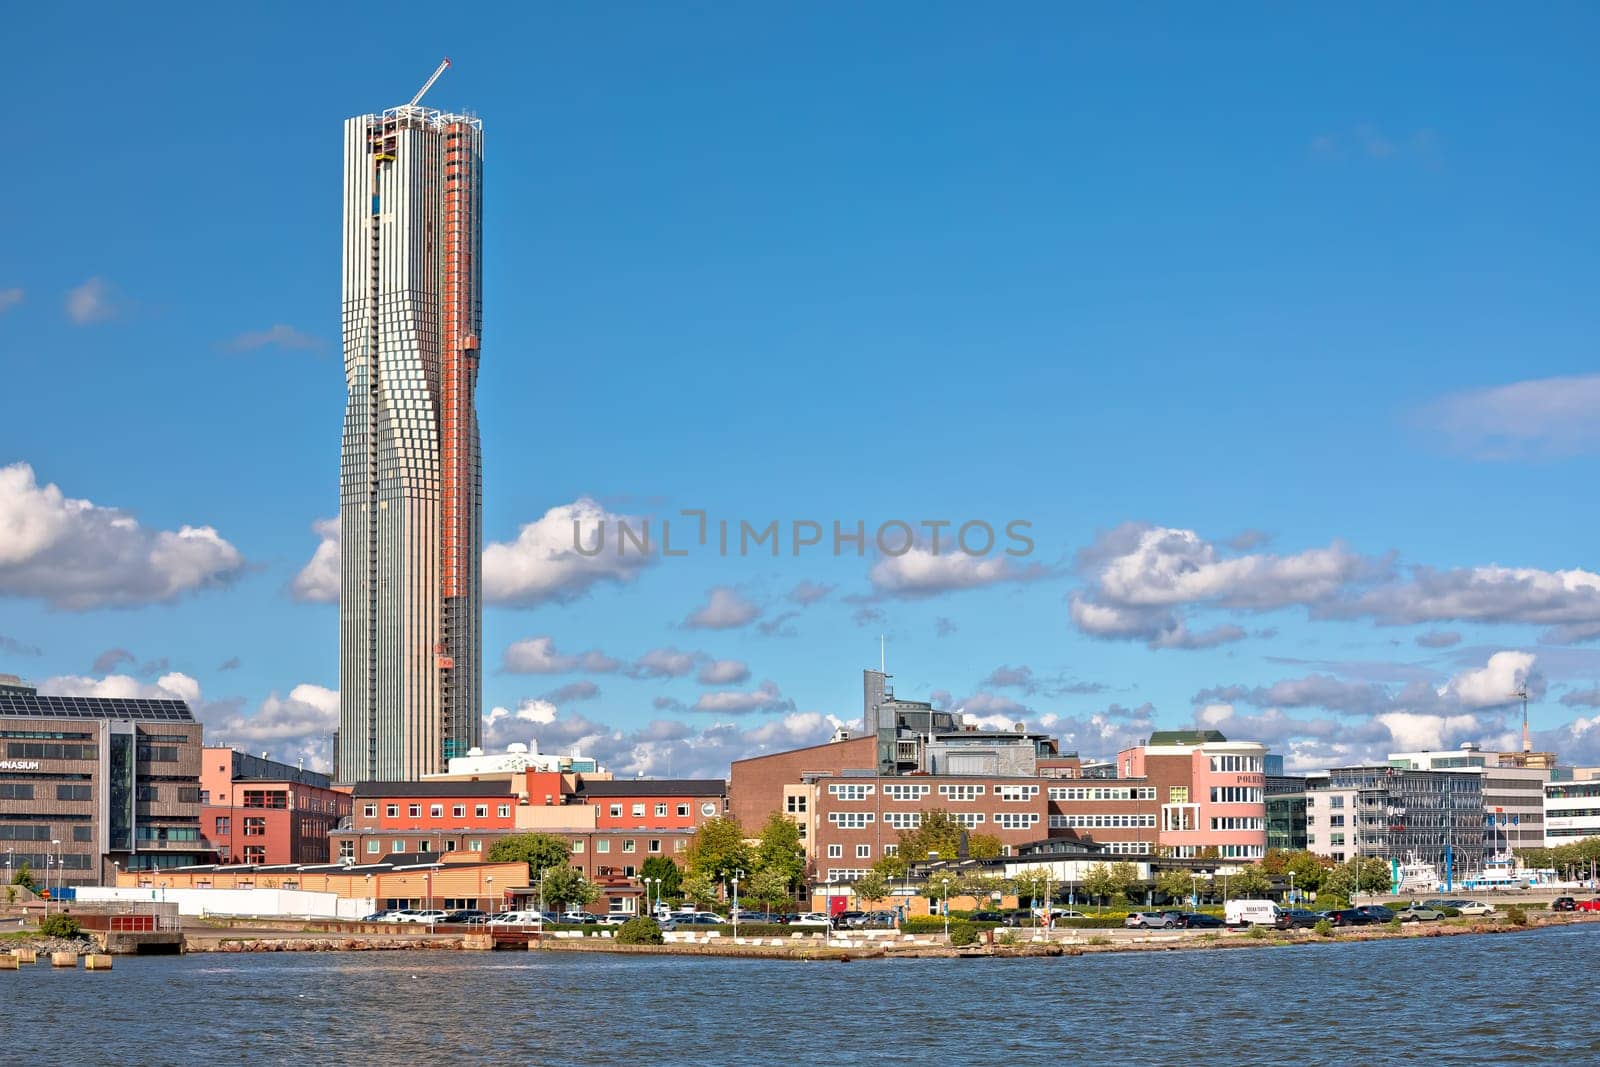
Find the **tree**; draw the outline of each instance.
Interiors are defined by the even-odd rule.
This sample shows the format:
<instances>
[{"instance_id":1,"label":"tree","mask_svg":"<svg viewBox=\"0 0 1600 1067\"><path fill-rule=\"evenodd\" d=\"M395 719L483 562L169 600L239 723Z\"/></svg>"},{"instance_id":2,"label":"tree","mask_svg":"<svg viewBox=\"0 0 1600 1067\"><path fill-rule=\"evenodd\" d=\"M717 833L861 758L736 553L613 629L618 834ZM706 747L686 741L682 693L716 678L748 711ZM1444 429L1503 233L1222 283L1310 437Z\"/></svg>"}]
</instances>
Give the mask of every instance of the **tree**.
<instances>
[{"instance_id":1,"label":"tree","mask_svg":"<svg viewBox=\"0 0 1600 1067\"><path fill-rule=\"evenodd\" d=\"M898 854L909 864L923 863L936 854L939 860L953 861L958 858L963 837L966 833L964 826L946 810L931 809L923 813L921 823L916 829L900 830Z\"/></svg>"},{"instance_id":2,"label":"tree","mask_svg":"<svg viewBox=\"0 0 1600 1067\"><path fill-rule=\"evenodd\" d=\"M691 873L683 877L681 887L684 896L699 908L708 909L714 906L718 898L718 887L707 875Z\"/></svg>"},{"instance_id":3,"label":"tree","mask_svg":"<svg viewBox=\"0 0 1600 1067\"><path fill-rule=\"evenodd\" d=\"M1260 898L1271 892L1273 888L1272 879L1259 864L1251 864L1244 867L1230 878L1230 891L1237 898Z\"/></svg>"},{"instance_id":4,"label":"tree","mask_svg":"<svg viewBox=\"0 0 1600 1067\"><path fill-rule=\"evenodd\" d=\"M873 866L871 870L888 880L896 880L903 879L907 873L907 864L905 858L897 852L895 854L882 856Z\"/></svg>"},{"instance_id":5,"label":"tree","mask_svg":"<svg viewBox=\"0 0 1600 1067\"><path fill-rule=\"evenodd\" d=\"M988 906L991 896L997 892L1004 893L1008 887L1006 880L1000 877L989 874L981 870L973 870L963 874L955 891L957 895L973 898L975 909L982 909Z\"/></svg>"},{"instance_id":6,"label":"tree","mask_svg":"<svg viewBox=\"0 0 1600 1067\"><path fill-rule=\"evenodd\" d=\"M1014 886L1020 902L1021 898L1026 897L1030 906L1042 906L1046 903L1045 898L1051 887L1051 880L1048 871L1040 867L1021 870L1014 879Z\"/></svg>"},{"instance_id":7,"label":"tree","mask_svg":"<svg viewBox=\"0 0 1600 1067\"><path fill-rule=\"evenodd\" d=\"M986 834L971 834L968 838L968 854L970 858L979 859L996 859L1002 855L1004 847L1002 842L997 836Z\"/></svg>"},{"instance_id":8,"label":"tree","mask_svg":"<svg viewBox=\"0 0 1600 1067\"><path fill-rule=\"evenodd\" d=\"M1284 876L1293 875L1295 889L1314 892L1320 890L1329 868L1330 861L1307 851L1296 851L1287 855L1283 872Z\"/></svg>"},{"instance_id":9,"label":"tree","mask_svg":"<svg viewBox=\"0 0 1600 1067\"><path fill-rule=\"evenodd\" d=\"M788 894L799 888L803 882L805 867L804 849L801 843L797 824L779 813L773 812L761 830L753 859L755 873L771 871L782 878Z\"/></svg>"},{"instance_id":10,"label":"tree","mask_svg":"<svg viewBox=\"0 0 1600 1067\"><path fill-rule=\"evenodd\" d=\"M1113 880L1113 898L1121 903L1125 903L1139 881L1138 868L1130 861L1120 861L1112 864L1110 869Z\"/></svg>"},{"instance_id":11,"label":"tree","mask_svg":"<svg viewBox=\"0 0 1600 1067\"><path fill-rule=\"evenodd\" d=\"M889 894L889 884L883 875L870 871L856 880L853 887L858 903L863 906L874 904L882 900Z\"/></svg>"},{"instance_id":12,"label":"tree","mask_svg":"<svg viewBox=\"0 0 1600 1067\"><path fill-rule=\"evenodd\" d=\"M1103 909L1104 901L1113 896L1117 889L1118 881L1110 866L1104 863L1095 863L1085 874L1083 881L1083 890Z\"/></svg>"},{"instance_id":13,"label":"tree","mask_svg":"<svg viewBox=\"0 0 1600 1067\"><path fill-rule=\"evenodd\" d=\"M551 868L568 866L571 854L570 844L563 838L543 833L528 833L507 836L495 842L485 855L489 862L525 862L529 869L530 885L538 882L541 873Z\"/></svg>"},{"instance_id":14,"label":"tree","mask_svg":"<svg viewBox=\"0 0 1600 1067\"><path fill-rule=\"evenodd\" d=\"M641 871L641 879L648 883L647 888L661 899L680 899L682 895L682 871L671 857L657 855L648 857L643 864ZM660 879L661 884L658 891L654 885L654 879Z\"/></svg>"},{"instance_id":15,"label":"tree","mask_svg":"<svg viewBox=\"0 0 1600 1067\"><path fill-rule=\"evenodd\" d=\"M1189 872L1181 870L1169 870L1161 873L1155 880L1155 889L1173 902L1186 900L1191 897L1194 889L1194 878Z\"/></svg>"},{"instance_id":16,"label":"tree","mask_svg":"<svg viewBox=\"0 0 1600 1067\"><path fill-rule=\"evenodd\" d=\"M759 869L745 881L741 883L741 895L761 904L765 910L774 911L793 900L790 880L778 866Z\"/></svg>"},{"instance_id":17,"label":"tree","mask_svg":"<svg viewBox=\"0 0 1600 1067\"><path fill-rule=\"evenodd\" d=\"M1369 857L1362 860L1359 871L1358 882L1360 890L1367 893L1380 893L1388 891L1392 887L1393 881L1390 865L1384 860L1374 857Z\"/></svg>"},{"instance_id":18,"label":"tree","mask_svg":"<svg viewBox=\"0 0 1600 1067\"><path fill-rule=\"evenodd\" d=\"M28 862L24 861L17 869L12 880L12 884L28 889L31 893L36 887Z\"/></svg>"},{"instance_id":19,"label":"tree","mask_svg":"<svg viewBox=\"0 0 1600 1067\"><path fill-rule=\"evenodd\" d=\"M594 902L599 896L598 887L586 878L578 868L568 865L548 868L543 874L542 893L545 902L559 911L568 906L586 906Z\"/></svg>"},{"instance_id":20,"label":"tree","mask_svg":"<svg viewBox=\"0 0 1600 1067\"><path fill-rule=\"evenodd\" d=\"M628 920L618 929L614 941L619 944L650 944L659 945L664 943L664 936L660 925L652 917L640 916Z\"/></svg>"},{"instance_id":21,"label":"tree","mask_svg":"<svg viewBox=\"0 0 1600 1067\"><path fill-rule=\"evenodd\" d=\"M685 854L687 873L703 876L713 883L722 883L739 870L752 871L754 867L750 850L745 844L743 830L735 817L728 816L711 819L700 825Z\"/></svg>"}]
</instances>

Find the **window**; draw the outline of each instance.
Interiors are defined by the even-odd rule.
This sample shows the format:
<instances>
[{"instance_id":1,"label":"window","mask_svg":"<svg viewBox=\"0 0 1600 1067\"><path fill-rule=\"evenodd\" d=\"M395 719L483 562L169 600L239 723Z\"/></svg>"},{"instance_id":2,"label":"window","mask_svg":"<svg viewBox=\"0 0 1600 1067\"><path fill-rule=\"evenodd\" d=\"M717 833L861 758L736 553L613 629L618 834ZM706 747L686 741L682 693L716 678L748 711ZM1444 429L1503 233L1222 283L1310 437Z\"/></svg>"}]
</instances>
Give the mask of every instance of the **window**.
<instances>
[{"instance_id":1,"label":"window","mask_svg":"<svg viewBox=\"0 0 1600 1067\"><path fill-rule=\"evenodd\" d=\"M687 803L678 803L676 810L677 817L688 817L691 812L690 805Z\"/></svg>"},{"instance_id":2,"label":"window","mask_svg":"<svg viewBox=\"0 0 1600 1067\"><path fill-rule=\"evenodd\" d=\"M909 801L916 800L926 797L930 791L930 786L925 784L888 784L883 787L884 795L890 799L898 801Z\"/></svg>"},{"instance_id":3,"label":"window","mask_svg":"<svg viewBox=\"0 0 1600 1067\"><path fill-rule=\"evenodd\" d=\"M952 801L961 802L974 801L976 797L984 794L985 786L965 784L958 785L944 784L939 786L939 794Z\"/></svg>"},{"instance_id":4,"label":"window","mask_svg":"<svg viewBox=\"0 0 1600 1067\"><path fill-rule=\"evenodd\" d=\"M443 815L443 804L430 804L429 814L430 818L441 818Z\"/></svg>"},{"instance_id":5,"label":"window","mask_svg":"<svg viewBox=\"0 0 1600 1067\"><path fill-rule=\"evenodd\" d=\"M1339 827L1341 828L1345 826L1345 815L1330 815L1329 822L1330 827Z\"/></svg>"},{"instance_id":6,"label":"window","mask_svg":"<svg viewBox=\"0 0 1600 1067\"><path fill-rule=\"evenodd\" d=\"M56 789L56 796L58 801L87 801L92 799L92 787L88 785L58 785Z\"/></svg>"},{"instance_id":7,"label":"window","mask_svg":"<svg viewBox=\"0 0 1600 1067\"><path fill-rule=\"evenodd\" d=\"M1189 790L1188 786L1173 786L1169 788L1169 803L1185 804L1189 802Z\"/></svg>"},{"instance_id":8,"label":"window","mask_svg":"<svg viewBox=\"0 0 1600 1067\"><path fill-rule=\"evenodd\" d=\"M1211 771L1219 773L1260 773L1262 769L1262 762L1259 758L1236 755L1224 755L1210 757Z\"/></svg>"},{"instance_id":9,"label":"window","mask_svg":"<svg viewBox=\"0 0 1600 1067\"><path fill-rule=\"evenodd\" d=\"M898 856L899 847L897 843L888 843L883 846L883 856L890 857Z\"/></svg>"},{"instance_id":10,"label":"window","mask_svg":"<svg viewBox=\"0 0 1600 1067\"><path fill-rule=\"evenodd\" d=\"M1048 792L1048 799L1055 801L1124 800L1155 800L1157 792L1156 787L1051 787Z\"/></svg>"},{"instance_id":11,"label":"window","mask_svg":"<svg viewBox=\"0 0 1600 1067\"><path fill-rule=\"evenodd\" d=\"M895 830L913 830L921 827L923 815L921 812L892 812L884 812L884 823Z\"/></svg>"},{"instance_id":12,"label":"window","mask_svg":"<svg viewBox=\"0 0 1600 1067\"><path fill-rule=\"evenodd\" d=\"M595 852L601 854L605 854L610 852L610 843L609 839L600 838L595 841Z\"/></svg>"},{"instance_id":13,"label":"window","mask_svg":"<svg viewBox=\"0 0 1600 1067\"><path fill-rule=\"evenodd\" d=\"M410 804L408 807L408 817L415 819L421 817L421 804Z\"/></svg>"},{"instance_id":14,"label":"window","mask_svg":"<svg viewBox=\"0 0 1600 1067\"><path fill-rule=\"evenodd\" d=\"M791 794L785 797L786 807L786 811L790 814L804 814L807 810L807 797L802 794Z\"/></svg>"},{"instance_id":15,"label":"window","mask_svg":"<svg viewBox=\"0 0 1600 1067\"><path fill-rule=\"evenodd\" d=\"M243 835L247 837L252 836L265 836L266 828L266 821L264 817L245 817L243 821Z\"/></svg>"},{"instance_id":16,"label":"window","mask_svg":"<svg viewBox=\"0 0 1600 1067\"><path fill-rule=\"evenodd\" d=\"M452 817L457 818L464 818L465 814L465 804L457 804L452 806Z\"/></svg>"},{"instance_id":17,"label":"window","mask_svg":"<svg viewBox=\"0 0 1600 1067\"><path fill-rule=\"evenodd\" d=\"M1265 820L1257 817L1233 817L1213 817L1210 821L1212 830L1261 830L1265 828Z\"/></svg>"},{"instance_id":18,"label":"window","mask_svg":"<svg viewBox=\"0 0 1600 1067\"><path fill-rule=\"evenodd\" d=\"M254 845L250 845L243 848L243 861L247 864L264 864L266 861L266 851L264 846Z\"/></svg>"},{"instance_id":19,"label":"window","mask_svg":"<svg viewBox=\"0 0 1600 1067\"><path fill-rule=\"evenodd\" d=\"M843 829L863 829L876 820L873 812L829 812L829 822Z\"/></svg>"},{"instance_id":20,"label":"window","mask_svg":"<svg viewBox=\"0 0 1600 1067\"><path fill-rule=\"evenodd\" d=\"M1210 798L1212 803L1262 803L1262 789L1258 787L1219 787L1213 786L1210 790Z\"/></svg>"},{"instance_id":21,"label":"window","mask_svg":"<svg viewBox=\"0 0 1600 1067\"><path fill-rule=\"evenodd\" d=\"M586 850L586 844L585 839L576 839L571 842L571 852L574 854L583 854Z\"/></svg>"},{"instance_id":22,"label":"window","mask_svg":"<svg viewBox=\"0 0 1600 1067\"><path fill-rule=\"evenodd\" d=\"M497 814L499 818L506 818L510 817L510 805L506 804L500 804L497 809Z\"/></svg>"},{"instance_id":23,"label":"window","mask_svg":"<svg viewBox=\"0 0 1600 1067\"><path fill-rule=\"evenodd\" d=\"M483 851L481 839L469 839L467 842L467 851L476 853L480 853Z\"/></svg>"},{"instance_id":24,"label":"window","mask_svg":"<svg viewBox=\"0 0 1600 1067\"><path fill-rule=\"evenodd\" d=\"M231 817L217 817L215 820L215 833L220 837L231 835Z\"/></svg>"},{"instance_id":25,"label":"window","mask_svg":"<svg viewBox=\"0 0 1600 1067\"><path fill-rule=\"evenodd\" d=\"M375 855L379 853L381 849L381 842L375 838L367 839L366 846L366 852L371 855Z\"/></svg>"},{"instance_id":26,"label":"window","mask_svg":"<svg viewBox=\"0 0 1600 1067\"><path fill-rule=\"evenodd\" d=\"M1000 785L996 787L996 792L1000 800L1004 802L1025 802L1037 796L1040 788L1036 785Z\"/></svg>"},{"instance_id":27,"label":"window","mask_svg":"<svg viewBox=\"0 0 1600 1067\"><path fill-rule=\"evenodd\" d=\"M634 865L625 865L623 869L623 873L625 877L634 877L637 869ZM618 900L612 900L613 910L619 910L618 907L622 902Z\"/></svg>"},{"instance_id":28,"label":"window","mask_svg":"<svg viewBox=\"0 0 1600 1067\"><path fill-rule=\"evenodd\" d=\"M1329 798L1329 807L1333 809L1341 809L1345 807L1345 799L1343 795L1334 795Z\"/></svg>"},{"instance_id":29,"label":"window","mask_svg":"<svg viewBox=\"0 0 1600 1067\"><path fill-rule=\"evenodd\" d=\"M401 839L396 839L391 842L391 853L405 853L405 841Z\"/></svg>"},{"instance_id":30,"label":"window","mask_svg":"<svg viewBox=\"0 0 1600 1067\"><path fill-rule=\"evenodd\" d=\"M1029 828L1037 824L1039 820L1039 814L1030 812L1002 812L994 814L994 820L999 829L1012 830L1021 830Z\"/></svg>"},{"instance_id":31,"label":"window","mask_svg":"<svg viewBox=\"0 0 1600 1067\"><path fill-rule=\"evenodd\" d=\"M679 838L674 841L674 851L679 852L683 851L687 848L688 841L683 838Z\"/></svg>"},{"instance_id":32,"label":"window","mask_svg":"<svg viewBox=\"0 0 1600 1067\"><path fill-rule=\"evenodd\" d=\"M856 858L861 859L870 859L873 847L869 844L858 844L856 847Z\"/></svg>"},{"instance_id":33,"label":"window","mask_svg":"<svg viewBox=\"0 0 1600 1067\"><path fill-rule=\"evenodd\" d=\"M662 849L661 839L649 839L648 844L648 852L657 854L661 853Z\"/></svg>"},{"instance_id":34,"label":"window","mask_svg":"<svg viewBox=\"0 0 1600 1067\"><path fill-rule=\"evenodd\" d=\"M1332 833L1330 836L1330 845L1337 847L1342 847L1345 843L1345 833Z\"/></svg>"},{"instance_id":35,"label":"window","mask_svg":"<svg viewBox=\"0 0 1600 1067\"><path fill-rule=\"evenodd\" d=\"M397 818L399 809L397 804L386 805L386 818Z\"/></svg>"},{"instance_id":36,"label":"window","mask_svg":"<svg viewBox=\"0 0 1600 1067\"><path fill-rule=\"evenodd\" d=\"M34 788L32 784L0 783L0 799L23 800L34 800Z\"/></svg>"},{"instance_id":37,"label":"window","mask_svg":"<svg viewBox=\"0 0 1600 1067\"><path fill-rule=\"evenodd\" d=\"M479 804L475 805L474 812L476 818L482 819L487 817L488 809L488 804Z\"/></svg>"},{"instance_id":38,"label":"window","mask_svg":"<svg viewBox=\"0 0 1600 1067\"><path fill-rule=\"evenodd\" d=\"M202 792L198 787L183 786L179 786L177 790L179 803L203 803Z\"/></svg>"},{"instance_id":39,"label":"window","mask_svg":"<svg viewBox=\"0 0 1600 1067\"><path fill-rule=\"evenodd\" d=\"M609 815L614 818L621 818L623 809L621 804L611 804L609 808Z\"/></svg>"},{"instance_id":40,"label":"window","mask_svg":"<svg viewBox=\"0 0 1600 1067\"><path fill-rule=\"evenodd\" d=\"M366 803L363 808L363 816L370 819L376 817L376 805L372 803Z\"/></svg>"},{"instance_id":41,"label":"window","mask_svg":"<svg viewBox=\"0 0 1600 1067\"><path fill-rule=\"evenodd\" d=\"M622 853L634 853L636 850L636 843L635 839L624 839L622 843Z\"/></svg>"},{"instance_id":42,"label":"window","mask_svg":"<svg viewBox=\"0 0 1600 1067\"><path fill-rule=\"evenodd\" d=\"M952 819L970 830L974 829L985 821L984 813L962 812L960 813L952 813Z\"/></svg>"},{"instance_id":43,"label":"window","mask_svg":"<svg viewBox=\"0 0 1600 1067\"><path fill-rule=\"evenodd\" d=\"M655 817L665 817L667 814L667 805L664 803L657 803L654 808Z\"/></svg>"},{"instance_id":44,"label":"window","mask_svg":"<svg viewBox=\"0 0 1600 1067\"><path fill-rule=\"evenodd\" d=\"M448 839L444 841L444 851L449 852L456 851L457 847L455 839Z\"/></svg>"},{"instance_id":45,"label":"window","mask_svg":"<svg viewBox=\"0 0 1600 1067\"><path fill-rule=\"evenodd\" d=\"M829 859L842 858L843 852L843 846L840 844L829 844L827 847L827 855Z\"/></svg>"},{"instance_id":46,"label":"window","mask_svg":"<svg viewBox=\"0 0 1600 1067\"><path fill-rule=\"evenodd\" d=\"M644 817L645 811L645 804L641 802L632 804L631 809L631 815L636 818Z\"/></svg>"},{"instance_id":47,"label":"window","mask_svg":"<svg viewBox=\"0 0 1600 1067\"><path fill-rule=\"evenodd\" d=\"M1052 818L1060 818L1064 820L1064 827L1072 828L1154 828L1156 824L1156 814L1070 814Z\"/></svg>"},{"instance_id":48,"label":"window","mask_svg":"<svg viewBox=\"0 0 1600 1067\"><path fill-rule=\"evenodd\" d=\"M842 800L849 801L861 801L874 792L874 787L869 784L829 784L828 789L829 794Z\"/></svg>"},{"instance_id":49,"label":"window","mask_svg":"<svg viewBox=\"0 0 1600 1067\"><path fill-rule=\"evenodd\" d=\"M355 842L351 839L345 839L338 842L338 856L340 861L353 861L355 857Z\"/></svg>"}]
</instances>

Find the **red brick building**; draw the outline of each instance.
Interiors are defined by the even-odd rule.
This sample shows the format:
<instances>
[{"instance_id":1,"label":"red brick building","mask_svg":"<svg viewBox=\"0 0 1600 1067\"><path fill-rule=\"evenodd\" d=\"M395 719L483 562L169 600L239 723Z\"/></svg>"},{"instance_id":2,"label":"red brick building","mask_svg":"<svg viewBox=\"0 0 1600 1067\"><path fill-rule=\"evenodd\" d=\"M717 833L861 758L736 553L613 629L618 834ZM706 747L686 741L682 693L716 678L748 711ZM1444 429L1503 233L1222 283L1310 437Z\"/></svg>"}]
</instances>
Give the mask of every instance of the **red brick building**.
<instances>
[{"instance_id":1,"label":"red brick building","mask_svg":"<svg viewBox=\"0 0 1600 1067\"><path fill-rule=\"evenodd\" d=\"M327 775L223 747L207 747L203 750L200 776L201 836L228 862L259 864L314 864L330 862L330 832L351 812L349 794L333 788Z\"/></svg>"}]
</instances>

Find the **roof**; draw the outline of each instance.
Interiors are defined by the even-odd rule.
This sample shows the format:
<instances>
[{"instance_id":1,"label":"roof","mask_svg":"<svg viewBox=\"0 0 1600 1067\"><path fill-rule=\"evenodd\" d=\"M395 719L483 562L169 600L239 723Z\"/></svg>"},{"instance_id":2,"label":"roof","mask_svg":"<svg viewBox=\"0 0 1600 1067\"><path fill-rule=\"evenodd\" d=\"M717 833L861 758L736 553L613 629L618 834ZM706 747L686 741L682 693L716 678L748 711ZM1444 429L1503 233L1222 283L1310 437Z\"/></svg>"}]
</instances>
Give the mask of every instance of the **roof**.
<instances>
[{"instance_id":1,"label":"roof","mask_svg":"<svg viewBox=\"0 0 1600 1067\"><path fill-rule=\"evenodd\" d=\"M1226 743L1227 739L1223 734L1215 730L1198 731L1194 730L1174 730L1170 731L1156 731L1152 733L1148 742L1149 746L1170 745L1196 745L1210 743Z\"/></svg>"},{"instance_id":2,"label":"roof","mask_svg":"<svg viewBox=\"0 0 1600 1067\"><path fill-rule=\"evenodd\" d=\"M19 688L0 689L0 717L27 717L192 723L196 721L186 702L179 700L164 700L41 695L31 690Z\"/></svg>"},{"instance_id":3,"label":"roof","mask_svg":"<svg viewBox=\"0 0 1600 1067\"><path fill-rule=\"evenodd\" d=\"M581 796L667 796L682 795L705 796L725 796L727 789L726 783L720 779L651 779L601 780L591 781L586 779L580 782L576 792Z\"/></svg>"},{"instance_id":4,"label":"roof","mask_svg":"<svg viewBox=\"0 0 1600 1067\"><path fill-rule=\"evenodd\" d=\"M354 874L383 873L414 868L453 869L504 865L496 861L443 861L439 853L392 853L379 862L359 864L326 863L312 864L203 864L126 873L136 873L148 876L158 876L170 873L201 873L208 872L263 875L308 874Z\"/></svg>"},{"instance_id":5,"label":"roof","mask_svg":"<svg viewBox=\"0 0 1600 1067\"><path fill-rule=\"evenodd\" d=\"M514 795L509 781L451 781L429 782L401 781L369 781L355 783L352 787L352 796L360 798L415 797L442 797L481 796L509 797Z\"/></svg>"}]
</instances>

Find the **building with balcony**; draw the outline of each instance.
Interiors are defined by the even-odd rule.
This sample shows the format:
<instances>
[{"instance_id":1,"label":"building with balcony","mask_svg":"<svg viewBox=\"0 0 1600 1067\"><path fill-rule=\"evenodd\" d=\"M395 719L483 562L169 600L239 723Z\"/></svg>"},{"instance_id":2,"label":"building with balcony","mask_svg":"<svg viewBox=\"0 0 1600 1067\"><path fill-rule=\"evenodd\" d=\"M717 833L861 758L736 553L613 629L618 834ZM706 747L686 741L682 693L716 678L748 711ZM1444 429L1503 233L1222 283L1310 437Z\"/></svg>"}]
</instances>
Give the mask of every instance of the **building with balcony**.
<instances>
[{"instance_id":1,"label":"building with balcony","mask_svg":"<svg viewBox=\"0 0 1600 1067\"><path fill-rule=\"evenodd\" d=\"M1457 877L1482 867L1485 841L1481 775L1455 771L1411 770L1388 766L1363 766L1333 769L1307 776L1306 810L1308 849L1341 863L1355 854L1403 863L1418 862L1433 864L1442 879L1448 868Z\"/></svg>"},{"instance_id":2,"label":"building with balcony","mask_svg":"<svg viewBox=\"0 0 1600 1067\"><path fill-rule=\"evenodd\" d=\"M214 858L210 846L202 839L200 812L201 727L184 701L49 696L8 677L0 690L0 848L9 873L26 863L40 887L108 884L119 870L141 871L188 865Z\"/></svg>"}]
</instances>

